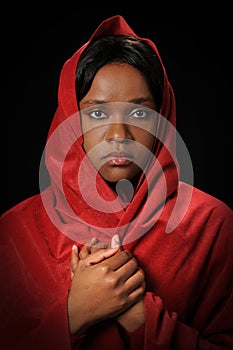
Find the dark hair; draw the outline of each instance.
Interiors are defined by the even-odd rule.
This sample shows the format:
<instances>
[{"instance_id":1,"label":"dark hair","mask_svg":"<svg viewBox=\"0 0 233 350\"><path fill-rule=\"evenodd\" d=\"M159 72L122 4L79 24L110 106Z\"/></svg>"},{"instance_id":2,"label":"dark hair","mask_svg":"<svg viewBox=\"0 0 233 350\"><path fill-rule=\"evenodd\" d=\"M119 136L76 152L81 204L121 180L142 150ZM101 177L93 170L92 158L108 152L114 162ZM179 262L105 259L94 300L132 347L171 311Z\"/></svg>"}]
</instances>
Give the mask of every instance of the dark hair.
<instances>
[{"instance_id":1,"label":"dark hair","mask_svg":"<svg viewBox=\"0 0 233 350\"><path fill-rule=\"evenodd\" d=\"M107 63L118 62L127 63L137 68L143 73L147 80L150 89L155 101L156 105L159 111L162 102L163 88L163 70L160 62L156 54L149 44L132 36L122 35L100 37L90 43L81 55L77 66L76 79L76 92L77 100L79 101L86 95L90 88L95 75L99 69Z\"/></svg>"}]
</instances>

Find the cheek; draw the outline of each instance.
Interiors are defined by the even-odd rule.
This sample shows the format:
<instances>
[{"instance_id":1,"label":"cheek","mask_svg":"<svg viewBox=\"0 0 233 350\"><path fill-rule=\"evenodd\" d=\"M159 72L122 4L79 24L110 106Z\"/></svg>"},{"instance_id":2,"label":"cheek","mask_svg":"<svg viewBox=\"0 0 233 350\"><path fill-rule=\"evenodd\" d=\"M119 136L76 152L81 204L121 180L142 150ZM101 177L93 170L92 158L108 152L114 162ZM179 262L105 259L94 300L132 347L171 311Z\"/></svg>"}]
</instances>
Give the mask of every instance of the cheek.
<instances>
[{"instance_id":1,"label":"cheek","mask_svg":"<svg viewBox=\"0 0 233 350\"><path fill-rule=\"evenodd\" d=\"M99 143L101 142L101 132L100 128L96 127L90 123L88 119L82 116L81 121L83 135L83 148L86 153L90 151L93 148Z\"/></svg>"},{"instance_id":2,"label":"cheek","mask_svg":"<svg viewBox=\"0 0 233 350\"><path fill-rule=\"evenodd\" d=\"M83 133L83 147L85 152L87 153L90 149L91 145L90 144L90 140L88 136L89 135L85 133L84 135Z\"/></svg>"},{"instance_id":3,"label":"cheek","mask_svg":"<svg viewBox=\"0 0 233 350\"><path fill-rule=\"evenodd\" d=\"M152 150L154 143L154 136L151 134L145 131L144 132L140 131L141 132L137 135L135 135L135 140L150 150Z\"/></svg>"},{"instance_id":4,"label":"cheek","mask_svg":"<svg viewBox=\"0 0 233 350\"><path fill-rule=\"evenodd\" d=\"M102 133L95 131L97 130L92 130L84 134L83 135L83 147L86 153L88 152L102 141L101 134Z\"/></svg>"}]
</instances>

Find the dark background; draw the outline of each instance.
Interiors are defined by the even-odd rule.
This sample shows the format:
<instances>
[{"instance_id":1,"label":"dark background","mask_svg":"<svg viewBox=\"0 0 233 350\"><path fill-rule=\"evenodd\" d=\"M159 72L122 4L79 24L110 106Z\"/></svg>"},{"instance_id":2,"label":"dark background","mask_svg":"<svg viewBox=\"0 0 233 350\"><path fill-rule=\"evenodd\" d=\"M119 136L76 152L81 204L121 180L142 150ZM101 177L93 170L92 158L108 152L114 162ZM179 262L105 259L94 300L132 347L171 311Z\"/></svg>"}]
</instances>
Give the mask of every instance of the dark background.
<instances>
[{"instance_id":1,"label":"dark background","mask_svg":"<svg viewBox=\"0 0 233 350\"><path fill-rule=\"evenodd\" d=\"M60 71L64 63L81 45L85 43L101 21L112 15L121 14L138 35L152 39L157 45L175 93L177 104L177 128L189 151L194 169L194 185L204 191L220 199L233 208L232 193L232 114L233 90L231 78L232 74L232 24L233 20L230 9L223 7L193 7L171 8L169 4L157 6L156 2L150 5L142 3L137 9L135 3L127 7L119 2L117 6L111 4L107 7L99 5L94 7L90 4L78 6L68 2L62 5L50 8L34 3L28 6L9 4L2 13L5 22L2 34L1 54L2 58L2 77L7 77L3 87L4 91L1 132L2 148L1 213L26 198L39 192L39 166L49 127L57 105L57 90Z\"/></svg>"}]
</instances>

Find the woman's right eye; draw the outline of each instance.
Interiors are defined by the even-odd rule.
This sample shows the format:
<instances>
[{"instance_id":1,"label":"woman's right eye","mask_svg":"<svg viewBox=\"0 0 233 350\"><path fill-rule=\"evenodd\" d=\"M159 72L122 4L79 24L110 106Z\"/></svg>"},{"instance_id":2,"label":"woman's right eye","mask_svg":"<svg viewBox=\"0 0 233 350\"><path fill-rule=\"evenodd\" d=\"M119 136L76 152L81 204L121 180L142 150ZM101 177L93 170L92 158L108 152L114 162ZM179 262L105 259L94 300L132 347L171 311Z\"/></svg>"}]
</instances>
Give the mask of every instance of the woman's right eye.
<instances>
[{"instance_id":1,"label":"woman's right eye","mask_svg":"<svg viewBox=\"0 0 233 350\"><path fill-rule=\"evenodd\" d=\"M100 119L107 118L107 116L103 111L99 110L95 110L89 113L89 115L90 117L96 119Z\"/></svg>"}]
</instances>

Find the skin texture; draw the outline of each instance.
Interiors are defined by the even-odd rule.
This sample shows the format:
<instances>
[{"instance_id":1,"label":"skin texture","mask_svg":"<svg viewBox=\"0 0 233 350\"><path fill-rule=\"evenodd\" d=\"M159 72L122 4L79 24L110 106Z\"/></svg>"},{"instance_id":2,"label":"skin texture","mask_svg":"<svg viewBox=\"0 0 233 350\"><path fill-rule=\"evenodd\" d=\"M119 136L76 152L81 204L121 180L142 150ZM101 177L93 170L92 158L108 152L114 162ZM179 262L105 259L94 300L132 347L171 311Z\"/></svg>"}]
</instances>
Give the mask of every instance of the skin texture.
<instances>
[{"instance_id":1,"label":"skin texture","mask_svg":"<svg viewBox=\"0 0 233 350\"><path fill-rule=\"evenodd\" d=\"M83 147L93 164L105 180L113 184L122 179L132 180L138 175L148 161L148 152L153 148L155 122L152 110L156 110L156 106L146 80L142 73L135 68L127 64L112 63L103 67L97 72L90 89L84 98L80 101L81 117L83 132ZM113 318L128 331L132 332L144 323L144 305L143 296L145 289L144 273L131 253L118 248L116 236L111 244L117 248L104 247L104 243L95 241L89 242L79 251L77 247L72 250L71 263L71 287L68 299L68 310L70 330L71 334L82 334L92 325L108 318ZM137 158L137 165L133 162Z\"/></svg>"},{"instance_id":2,"label":"skin texture","mask_svg":"<svg viewBox=\"0 0 233 350\"><path fill-rule=\"evenodd\" d=\"M80 102L80 109L82 109L81 118L83 133L83 146L85 151L89 156L93 164L105 180L111 182L116 182L122 179L133 179L145 166L148 156L145 150L151 150L154 142L153 132L155 127L155 119L152 110L156 110L156 106L146 80L142 73L135 68L125 63L106 64L97 73L90 89L86 95ZM120 152L118 156L107 156L113 152ZM136 159L137 164L133 163ZM95 148L98 145L102 146Z\"/></svg>"},{"instance_id":3,"label":"skin texture","mask_svg":"<svg viewBox=\"0 0 233 350\"><path fill-rule=\"evenodd\" d=\"M77 246L72 250L71 261L71 271L72 285L68 299L68 309L70 333L79 335L86 331L90 326L100 321L114 316L118 322L129 331L133 331L139 327L144 321L144 315L143 294L145 289L144 274L135 260L128 251L121 250L117 247L115 248L100 248L93 246L93 250L88 241L79 254Z\"/></svg>"},{"instance_id":4,"label":"skin texture","mask_svg":"<svg viewBox=\"0 0 233 350\"><path fill-rule=\"evenodd\" d=\"M99 299L95 296L99 296L98 291L94 294L97 308L98 302L102 302L104 307L103 309L107 311L109 307L117 312L109 313L110 317L114 317L117 322L129 332L133 332L144 323L144 304L143 295L145 288L144 273L138 266L136 260L131 256L130 252L124 251L118 247L112 248L101 248L98 244L97 239L94 238L84 246L79 253L78 246L73 246L71 257L71 280L75 277L76 272L80 267L85 270L92 266L97 264L102 270L105 269L114 268L123 262L122 266L116 270L117 273L122 270L126 273L121 278L130 277L125 282L124 289L120 283L119 285L119 280L115 279L117 275L114 276L110 274L103 277L110 278L114 287L111 291L111 284L108 292L112 292L112 298L114 298L114 293L124 293L130 290L130 294L122 294L116 302L120 304L112 306L112 300L106 299L110 302L108 304L104 298L105 293L101 294ZM72 334L82 334L92 323L83 324L84 320L83 316L81 321L76 315L83 315L80 307L76 307L78 312L73 313L74 317L70 317L70 329ZM87 288L88 284L93 284L93 288L97 288L96 281L85 279L86 283L82 287ZM102 319L104 314L94 313L90 308L90 312L95 318L95 314ZM85 276L93 278L92 274L88 274ZM100 285L104 285L103 281L99 281ZM86 291L84 288L84 299ZM89 306L93 303L88 302ZM135 290L133 286L137 286L138 285ZM100 312L102 308L98 307ZM127 254L122 256L119 254ZM108 265L103 264L104 262ZM93 292L92 285L91 288Z\"/></svg>"}]
</instances>

